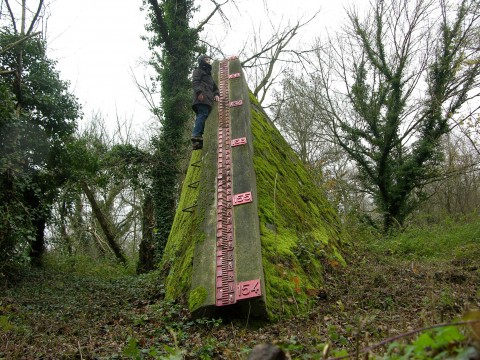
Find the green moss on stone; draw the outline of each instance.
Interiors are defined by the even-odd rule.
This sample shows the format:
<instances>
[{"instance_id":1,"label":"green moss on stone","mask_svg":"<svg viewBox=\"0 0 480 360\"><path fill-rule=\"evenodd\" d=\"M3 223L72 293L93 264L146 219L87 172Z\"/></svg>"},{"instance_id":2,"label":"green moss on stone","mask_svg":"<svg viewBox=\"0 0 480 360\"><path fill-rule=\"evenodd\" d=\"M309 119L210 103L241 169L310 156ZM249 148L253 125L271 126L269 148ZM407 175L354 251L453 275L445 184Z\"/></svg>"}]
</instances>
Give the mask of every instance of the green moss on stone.
<instances>
[{"instance_id":1,"label":"green moss on stone","mask_svg":"<svg viewBox=\"0 0 480 360\"><path fill-rule=\"evenodd\" d=\"M174 300L187 303L192 286L192 278L194 263L194 254L198 245L203 244L206 238L205 229L206 212L213 201L215 190L211 185L214 181L216 173L215 151L216 145L211 140L216 133L218 110L215 105L207 120L204 136L206 139L203 150L191 152L190 162L182 185L182 189L175 217L160 265L161 273L164 278L165 286L165 300ZM215 66L214 76L217 76L218 66Z\"/></svg>"},{"instance_id":2,"label":"green moss on stone","mask_svg":"<svg viewBox=\"0 0 480 360\"><path fill-rule=\"evenodd\" d=\"M192 153L190 164L188 168L183 187L176 214L160 267L166 276L165 282L166 294L166 300L183 300L190 290L192 273L193 255L196 242L200 241L204 236L200 225L202 216L198 212L196 207L191 208L192 212L181 211L198 203L199 188L188 187L188 184L198 181L201 173L200 169L190 165L201 160L201 151L196 151Z\"/></svg>"},{"instance_id":3,"label":"green moss on stone","mask_svg":"<svg viewBox=\"0 0 480 360\"><path fill-rule=\"evenodd\" d=\"M346 238L337 214L319 188L315 185L303 164L262 110L254 97L250 93L251 109L251 118L254 150L253 161L255 172L262 253L262 261L265 278L266 305L269 319L277 319L307 312L312 305L311 290L322 288L323 261L334 259L344 264L340 251ZM215 189L211 188L216 174L214 150L209 151L197 151L192 153L191 164L202 159L202 168L189 166L185 179L174 222L161 264L165 279L167 300L187 301L192 312L209 301L209 290L203 286L198 286L191 291L192 282L193 256L196 244L205 244L205 224L206 214L214 196ZM196 203L193 214L182 210ZM194 188L186 186L201 179L199 187Z\"/></svg>"},{"instance_id":4,"label":"green moss on stone","mask_svg":"<svg viewBox=\"0 0 480 360\"><path fill-rule=\"evenodd\" d=\"M196 310L201 306L203 305L207 297L207 291L205 287L197 287L190 292L188 302L189 306L189 310L192 312Z\"/></svg>"},{"instance_id":5,"label":"green moss on stone","mask_svg":"<svg viewBox=\"0 0 480 360\"><path fill-rule=\"evenodd\" d=\"M250 93L250 99L252 106L252 130L254 138L254 164L257 184L263 263L265 273L267 309L270 317L276 319L306 312L312 304L307 290L316 289L322 287L322 259L335 258L344 263L339 251L345 238L338 216L327 200L325 195L314 184L305 167L275 127L268 119L255 98Z\"/></svg>"}]
</instances>

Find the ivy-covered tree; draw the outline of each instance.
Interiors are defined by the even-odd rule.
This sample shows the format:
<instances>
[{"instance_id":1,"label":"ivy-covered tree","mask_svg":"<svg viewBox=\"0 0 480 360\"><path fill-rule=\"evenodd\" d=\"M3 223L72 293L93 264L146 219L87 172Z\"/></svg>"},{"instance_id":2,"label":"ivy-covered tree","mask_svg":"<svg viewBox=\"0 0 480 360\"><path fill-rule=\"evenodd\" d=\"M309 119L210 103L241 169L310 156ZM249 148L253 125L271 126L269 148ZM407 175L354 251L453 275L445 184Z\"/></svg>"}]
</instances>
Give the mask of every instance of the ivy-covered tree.
<instances>
[{"instance_id":1,"label":"ivy-covered tree","mask_svg":"<svg viewBox=\"0 0 480 360\"><path fill-rule=\"evenodd\" d=\"M37 3L38 9L29 25L26 19L26 2L22 3L22 15L18 21L6 0L11 19L0 31L0 87L2 94L0 105L1 120L0 125L1 152L0 163L0 181L3 185L0 191L1 204L0 209L0 260L8 261L20 253L26 254L37 264L44 249L44 229L50 214L50 208L59 186L64 180L62 169L62 154L65 150L65 144L75 129L76 121L80 114L80 108L76 98L68 90L68 82L62 81L55 67L56 63L46 55L46 43L33 32L43 6L43 0Z\"/></svg>"},{"instance_id":2,"label":"ivy-covered tree","mask_svg":"<svg viewBox=\"0 0 480 360\"><path fill-rule=\"evenodd\" d=\"M160 108L153 109L155 113L161 120L161 133L152 140L156 151L154 163L151 173L152 181L152 196L155 214L155 253L160 257L167 241L174 216L179 187L179 181L183 165L187 156L191 121L192 117L191 104L191 85L190 76L195 58L199 53L200 49L198 45L199 33L207 22L223 5L215 3L215 7L209 16L196 27L192 25L192 16L196 9L193 0L143 0L143 5L148 11L149 22L145 28L152 34L148 41L153 55L151 63L157 74L156 81L160 84L161 102Z\"/></svg>"},{"instance_id":3,"label":"ivy-covered tree","mask_svg":"<svg viewBox=\"0 0 480 360\"><path fill-rule=\"evenodd\" d=\"M191 96L189 76L198 40L198 33L190 27L193 9L193 0L167 0L163 1L149 0L147 4L150 23L146 28L151 31L150 46L154 54L153 64L158 74L157 80L161 87L161 110L162 114L161 121L162 129L160 134L153 140L156 150L155 163L152 170L152 189L156 220L156 251L158 255L162 254L169 234L174 215L182 157L185 158L187 139L186 126L191 118L191 111L190 104Z\"/></svg>"},{"instance_id":4,"label":"ivy-covered tree","mask_svg":"<svg viewBox=\"0 0 480 360\"><path fill-rule=\"evenodd\" d=\"M384 231L403 224L406 218L424 198L422 187L438 175L438 166L441 160L440 142L443 136L451 130L451 121L470 115L470 111L477 109L478 104L471 100L479 96L480 65L478 61L479 42L475 41L480 22L480 0L462 0L455 6L445 1L376 0L369 15L363 21L355 10L349 12L350 28L318 53L318 71L315 75L323 82L324 100L324 114L328 119L337 142L358 166L364 190L370 194L383 218ZM466 104L473 104L468 110Z\"/></svg>"}]
</instances>

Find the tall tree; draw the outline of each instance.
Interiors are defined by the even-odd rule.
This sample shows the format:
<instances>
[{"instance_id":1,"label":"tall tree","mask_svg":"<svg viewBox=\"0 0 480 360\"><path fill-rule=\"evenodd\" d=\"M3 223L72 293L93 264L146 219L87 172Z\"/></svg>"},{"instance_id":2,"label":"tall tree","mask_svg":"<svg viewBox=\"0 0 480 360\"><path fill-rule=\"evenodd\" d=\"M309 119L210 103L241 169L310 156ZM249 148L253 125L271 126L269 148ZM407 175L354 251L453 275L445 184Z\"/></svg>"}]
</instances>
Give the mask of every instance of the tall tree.
<instances>
[{"instance_id":1,"label":"tall tree","mask_svg":"<svg viewBox=\"0 0 480 360\"><path fill-rule=\"evenodd\" d=\"M182 158L185 156L187 140L186 133L186 126L191 116L190 101L191 97L189 76L198 38L197 32L189 26L192 17L193 5L193 0L167 0L160 2L156 0L148 0L148 4L150 23L147 27L153 34L150 40L150 46L154 53L154 58L152 62L158 74L157 81L161 84L162 114L161 123L162 127L161 134L154 139L156 150L156 160L152 172L153 185L152 189L156 220L156 228L157 254L161 255L167 241L174 215L178 183Z\"/></svg>"},{"instance_id":2,"label":"tall tree","mask_svg":"<svg viewBox=\"0 0 480 360\"><path fill-rule=\"evenodd\" d=\"M369 16L362 20L357 12L349 11L350 27L337 38L318 52L317 69L324 88L324 114L329 118L332 132L340 145L358 166L364 188L372 197L383 218L383 226L386 231L402 223L422 199L422 186L437 175L437 166L441 159L440 143L442 136L450 131L450 120L459 118L467 103L474 104L471 100L479 96L479 84L480 66L478 60L479 43L473 41L479 29L480 0L462 0L455 7L445 1L419 0L376 0Z\"/></svg>"},{"instance_id":3,"label":"tall tree","mask_svg":"<svg viewBox=\"0 0 480 360\"><path fill-rule=\"evenodd\" d=\"M195 56L200 49L198 45L199 33L205 24L222 5L212 1L215 5L214 9L208 17L196 27L191 24L192 16L195 9L193 0L142 0L148 10L149 24L145 27L153 34L149 40L150 48L153 52L152 64L158 75L157 80L161 87L161 109L153 110L157 115L161 114L161 133L152 140L156 149L155 163L151 174L152 180L152 195L155 211L156 229L155 233L156 241L156 255L161 256L169 235L174 216L182 164L188 153L188 138L189 130L187 126L192 117L191 108L191 83L189 79Z\"/></svg>"},{"instance_id":4,"label":"tall tree","mask_svg":"<svg viewBox=\"0 0 480 360\"><path fill-rule=\"evenodd\" d=\"M59 185L64 179L61 169L61 155L65 148L65 143L74 131L80 110L77 100L68 90L68 83L61 80L55 68L55 62L48 58L46 52L46 43L34 32L43 11L43 0L38 1L32 6L27 7L26 0L18 3L17 16L9 1L3 0L9 14L8 21L0 31L0 89L5 90L6 101L1 103L2 111L8 113L2 119L0 131L2 146L0 169L1 182L4 186L1 191L2 204L0 208L2 220L0 247L7 246L11 253L0 251L1 256L5 254L7 260L14 253L25 248L24 239L30 239L30 258L37 263L44 249L44 231L52 203ZM32 14L29 10L30 7L36 9Z\"/></svg>"},{"instance_id":5,"label":"tall tree","mask_svg":"<svg viewBox=\"0 0 480 360\"><path fill-rule=\"evenodd\" d=\"M351 162L336 141L332 141L332 134L328 125L328 118L324 113L323 99L324 93L323 85L319 78L313 74L303 74L298 75L293 71L287 71L281 83L281 89L274 91L273 111L276 124L289 143L305 165L314 179L317 185L325 189L330 200L336 205L343 214L357 208L361 197L353 183L354 169Z\"/></svg>"},{"instance_id":6,"label":"tall tree","mask_svg":"<svg viewBox=\"0 0 480 360\"><path fill-rule=\"evenodd\" d=\"M321 83L314 78L301 75L297 77L293 71L287 71L284 78L281 83L281 89L274 92L274 103L277 104L273 107L276 123L284 135L298 155L304 164L313 164L322 160L331 147L330 136L324 132L328 130L322 112L322 100L321 96L322 92Z\"/></svg>"}]
</instances>

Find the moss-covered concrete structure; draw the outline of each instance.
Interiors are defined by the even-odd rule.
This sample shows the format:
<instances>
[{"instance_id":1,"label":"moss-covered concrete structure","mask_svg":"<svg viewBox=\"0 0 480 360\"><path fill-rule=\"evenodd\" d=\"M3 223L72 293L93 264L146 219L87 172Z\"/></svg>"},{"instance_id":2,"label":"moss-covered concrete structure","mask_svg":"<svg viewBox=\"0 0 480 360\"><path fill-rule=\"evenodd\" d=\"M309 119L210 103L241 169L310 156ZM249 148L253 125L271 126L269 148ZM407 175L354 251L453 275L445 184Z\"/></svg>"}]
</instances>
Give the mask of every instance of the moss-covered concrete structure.
<instances>
[{"instance_id":1,"label":"moss-covered concrete structure","mask_svg":"<svg viewBox=\"0 0 480 360\"><path fill-rule=\"evenodd\" d=\"M237 282L259 279L261 286L261 296L240 301L233 305L216 306L216 257L218 244L216 240L217 222L217 196L216 189L219 115L217 106L212 111L206 125L203 150L192 152L191 160L183 185L177 212L161 265L165 278L167 299L185 301L195 315L218 315L227 314L264 317L275 319L306 312L314 299L318 289L322 287L322 262L330 260L343 261L340 250L345 238L337 215L320 189L315 186L304 166L263 111L249 91L238 60L233 60L228 63L230 74L241 74L236 78L228 81L229 101L243 100L243 105L230 108L231 138L246 137L246 144L232 149L233 194L251 191L253 202L233 208L235 273ZM214 75L218 84L218 64L214 64Z\"/></svg>"}]
</instances>

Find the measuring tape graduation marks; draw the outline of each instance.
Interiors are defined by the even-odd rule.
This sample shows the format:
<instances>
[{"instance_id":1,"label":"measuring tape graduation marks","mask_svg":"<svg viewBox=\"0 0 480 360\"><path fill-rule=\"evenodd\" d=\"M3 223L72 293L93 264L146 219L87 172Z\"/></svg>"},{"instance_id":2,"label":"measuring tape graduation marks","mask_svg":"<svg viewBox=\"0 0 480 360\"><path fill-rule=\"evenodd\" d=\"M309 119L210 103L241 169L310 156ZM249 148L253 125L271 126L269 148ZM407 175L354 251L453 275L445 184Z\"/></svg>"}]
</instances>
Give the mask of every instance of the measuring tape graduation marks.
<instances>
[{"instance_id":1,"label":"measuring tape graduation marks","mask_svg":"<svg viewBox=\"0 0 480 360\"><path fill-rule=\"evenodd\" d=\"M229 80L239 79L241 73L229 74L229 61L237 58L233 57L220 61L220 71L219 92L220 90L218 141L217 158L217 176L216 180L217 194L216 254L216 306L223 306L233 304L240 300L261 296L260 279L236 283L234 251L234 231L233 210L234 206L252 202L252 196L251 192L233 195L232 190L232 159L231 155L232 147L246 144L246 138L231 139L230 112L230 107L243 106L243 100L229 101Z\"/></svg>"}]
</instances>

